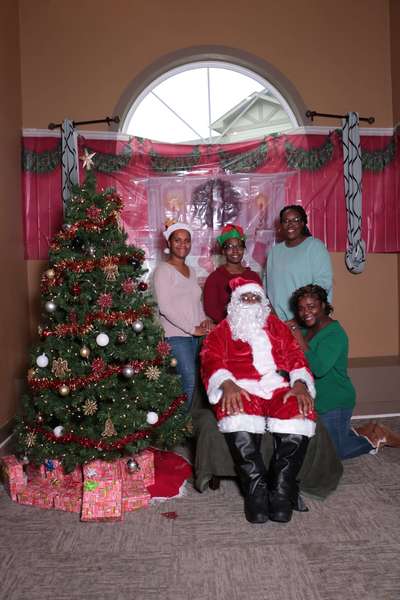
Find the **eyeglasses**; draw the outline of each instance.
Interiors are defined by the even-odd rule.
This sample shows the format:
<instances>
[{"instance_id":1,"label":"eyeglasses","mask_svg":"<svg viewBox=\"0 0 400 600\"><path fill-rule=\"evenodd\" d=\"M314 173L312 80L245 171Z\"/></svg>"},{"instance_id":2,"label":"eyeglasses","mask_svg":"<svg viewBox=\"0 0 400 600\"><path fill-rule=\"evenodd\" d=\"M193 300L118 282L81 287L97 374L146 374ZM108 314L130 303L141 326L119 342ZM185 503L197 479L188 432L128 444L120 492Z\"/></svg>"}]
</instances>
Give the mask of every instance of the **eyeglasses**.
<instances>
[{"instance_id":1,"label":"eyeglasses","mask_svg":"<svg viewBox=\"0 0 400 600\"><path fill-rule=\"evenodd\" d=\"M282 224L288 225L291 224L297 224L303 221L301 217L295 217L291 219L282 219Z\"/></svg>"},{"instance_id":2,"label":"eyeglasses","mask_svg":"<svg viewBox=\"0 0 400 600\"><path fill-rule=\"evenodd\" d=\"M229 251L236 250L243 250L245 246L244 246L243 242L242 244L238 243L240 244L225 243L223 247L224 249Z\"/></svg>"},{"instance_id":3,"label":"eyeglasses","mask_svg":"<svg viewBox=\"0 0 400 600\"><path fill-rule=\"evenodd\" d=\"M253 303L257 303L261 302L261 296L257 294L252 293L248 292L250 293L244 293L240 295L240 299L242 302Z\"/></svg>"}]
</instances>

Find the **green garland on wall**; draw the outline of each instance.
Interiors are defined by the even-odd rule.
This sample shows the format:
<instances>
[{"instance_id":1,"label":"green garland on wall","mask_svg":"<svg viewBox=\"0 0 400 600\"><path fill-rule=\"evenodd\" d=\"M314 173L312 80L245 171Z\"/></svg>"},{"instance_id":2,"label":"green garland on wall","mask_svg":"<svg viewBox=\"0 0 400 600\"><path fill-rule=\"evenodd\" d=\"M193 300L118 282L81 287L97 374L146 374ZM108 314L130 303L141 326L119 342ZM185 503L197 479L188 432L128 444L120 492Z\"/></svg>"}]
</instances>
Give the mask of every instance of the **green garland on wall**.
<instances>
[{"instance_id":1,"label":"green garland on wall","mask_svg":"<svg viewBox=\"0 0 400 600\"><path fill-rule=\"evenodd\" d=\"M110 174L111 173L123 170L127 167L133 155L132 147L130 143L132 139L130 139L123 147L121 153L117 154L105 153L99 152L92 148L87 146L86 147L89 153L95 153L93 160L95 168L98 172Z\"/></svg>"},{"instance_id":2,"label":"green garland on wall","mask_svg":"<svg viewBox=\"0 0 400 600\"><path fill-rule=\"evenodd\" d=\"M257 148L240 153L226 152L222 150L218 152L221 167L226 172L234 173L254 171L266 162L268 153L268 146L265 139Z\"/></svg>"},{"instance_id":3,"label":"green garland on wall","mask_svg":"<svg viewBox=\"0 0 400 600\"><path fill-rule=\"evenodd\" d=\"M361 156L362 166L363 170L378 173L380 172L394 160L397 150L397 139L396 139L398 130L396 130L389 143L384 149L369 152L369 151L362 150Z\"/></svg>"},{"instance_id":4,"label":"green garland on wall","mask_svg":"<svg viewBox=\"0 0 400 600\"><path fill-rule=\"evenodd\" d=\"M61 141L58 141L54 149L38 152L34 150L29 150L23 147L21 159L23 171L30 172L34 174L46 174L55 170L61 163Z\"/></svg>"},{"instance_id":5,"label":"green garland on wall","mask_svg":"<svg viewBox=\"0 0 400 600\"><path fill-rule=\"evenodd\" d=\"M308 150L296 147L291 143L287 141L285 143L285 150L287 165L293 169L314 171L322 168L332 159L334 146L329 135L325 142L319 147Z\"/></svg>"},{"instance_id":6,"label":"green garland on wall","mask_svg":"<svg viewBox=\"0 0 400 600\"><path fill-rule=\"evenodd\" d=\"M315 171L325 166L332 159L334 147L330 135L320 147L309 149L297 148L291 142L285 141L285 153L287 165L293 169ZM226 172L234 173L254 171L266 162L268 155L268 145L265 139L261 144L254 149L242 153L226 152L221 149L218 153L221 168ZM55 148L39 152L22 147L22 170L35 174L46 174L52 172L61 165L61 141L57 141ZM192 152L186 155L173 156L163 155L151 149L149 153L151 164L153 171L163 173L176 173L189 171L200 162L201 154L199 146L195 146ZM378 173L384 170L396 157L398 145L397 137L400 133L399 125L388 143L382 150L370 151L362 150L362 170ZM93 159L97 171L104 173L110 173L123 170L127 167L133 156L133 151L130 138L119 154L103 153L95 151L92 147L87 147L88 152L95 152ZM140 138L136 138L139 144L145 141ZM335 132L341 135L341 129Z\"/></svg>"},{"instance_id":7,"label":"green garland on wall","mask_svg":"<svg viewBox=\"0 0 400 600\"><path fill-rule=\"evenodd\" d=\"M193 169L193 167L199 163L201 155L199 146L195 146L192 152L186 155L172 156L163 155L153 150L149 151L152 170L157 172L166 173L175 173L183 171L189 171Z\"/></svg>"}]
</instances>

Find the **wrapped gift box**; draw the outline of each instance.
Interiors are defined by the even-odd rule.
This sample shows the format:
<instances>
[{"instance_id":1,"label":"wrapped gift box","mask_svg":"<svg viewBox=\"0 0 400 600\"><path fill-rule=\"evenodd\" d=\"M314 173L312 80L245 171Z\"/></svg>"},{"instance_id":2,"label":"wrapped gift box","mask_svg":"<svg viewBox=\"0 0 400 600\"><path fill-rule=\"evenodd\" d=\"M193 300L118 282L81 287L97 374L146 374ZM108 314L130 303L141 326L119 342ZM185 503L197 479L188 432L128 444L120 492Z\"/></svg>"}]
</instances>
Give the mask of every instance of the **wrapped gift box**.
<instances>
[{"instance_id":1,"label":"wrapped gift box","mask_svg":"<svg viewBox=\"0 0 400 600\"><path fill-rule=\"evenodd\" d=\"M36 506L43 508L50 509L54 507L54 500L58 493L58 486L52 483L41 480L32 481L17 495L17 501L21 504Z\"/></svg>"},{"instance_id":2,"label":"wrapped gift box","mask_svg":"<svg viewBox=\"0 0 400 600\"><path fill-rule=\"evenodd\" d=\"M85 480L83 487L82 509L81 516L81 521L114 521L122 519L122 487L120 479L110 480L112 479L99 481L93 480Z\"/></svg>"},{"instance_id":3,"label":"wrapped gift box","mask_svg":"<svg viewBox=\"0 0 400 600\"><path fill-rule=\"evenodd\" d=\"M116 481L121 479L120 467L118 461L110 462L100 460L96 460L90 462L83 465L83 478L85 481L89 479L99 481Z\"/></svg>"},{"instance_id":4,"label":"wrapped gift box","mask_svg":"<svg viewBox=\"0 0 400 600\"><path fill-rule=\"evenodd\" d=\"M11 455L0 458L0 464L2 477L4 485L12 500L16 502L18 493L22 492L27 484L27 478L22 465L13 454Z\"/></svg>"},{"instance_id":5,"label":"wrapped gift box","mask_svg":"<svg viewBox=\"0 0 400 600\"><path fill-rule=\"evenodd\" d=\"M145 486L143 481L123 481L122 486L122 508L124 512L130 512L138 509L148 507L151 497Z\"/></svg>"},{"instance_id":6,"label":"wrapped gift box","mask_svg":"<svg viewBox=\"0 0 400 600\"><path fill-rule=\"evenodd\" d=\"M41 480L45 480L46 478L46 470L44 464L42 464L39 466L29 463L26 467L26 472L28 480L29 481Z\"/></svg>"},{"instance_id":7,"label":"wrapped gift box","mask_svg":"<svg viewBox=\"0 0 400 600\"><path fill-rule=\"evenodd\" d=\"M82 484L83 478L83 474L82 467L81 465L77 465L73 471L69 473L64 474L64 480L67 484L72 483L77 483Z\"/></svg>"},{"instance_id":8,"label":"wrapped gift box","mask_svg":"<svg viewBox=\"0 0 400 600\"><path fill-rule=\"evenodd\" d=\"M134 472L128 471L127 465L128 457L119 460L121 471L121 475L124 482L126 480L131 481L142 481L146 487L155 484L154 461L154 455L153 450L147 449L132 457L139 465L139 469Z\"/></svg>"},{"instance_id":9,"label":"wrapped gift box","mask_svg":"<svg viewBox=\"0 0 400 600\"><path fill-rule=\"evenodd\" d=\"M45 471L45 475L46 479L56 479L62 481L65 476L63 467L60 461L56 459L49 459L44 462Z\"/></svg>"},{"instance_id":10,"label":"wrapped gift box","mask_svg":"<svg viewBox=\"0 0 400 600\"><path fill-rule=\"evenodd\" d=\"M64 479L64 485L59 489L57 494L54 498L54 509L61 510L69 512L75 512L80 513L82 506L82 483L72 482L66 485Z\"/></svg>"}]
</instances>

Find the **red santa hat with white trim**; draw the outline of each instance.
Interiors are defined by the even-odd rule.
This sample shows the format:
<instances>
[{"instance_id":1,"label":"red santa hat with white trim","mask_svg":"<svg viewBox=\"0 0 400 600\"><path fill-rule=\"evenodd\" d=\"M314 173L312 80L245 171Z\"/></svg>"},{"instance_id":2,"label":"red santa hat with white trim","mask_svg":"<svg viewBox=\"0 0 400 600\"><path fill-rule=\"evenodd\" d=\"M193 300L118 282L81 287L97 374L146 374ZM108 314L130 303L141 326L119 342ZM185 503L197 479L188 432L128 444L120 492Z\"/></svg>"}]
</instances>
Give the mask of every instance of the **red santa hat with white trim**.
<instances>
[{"instance_id":1,"label":"red santa hat with white trim","mask_svg":"<svg viewBox=\"0 0 400 600\"><path fill-rule=\"evenodd\" d=\"M262 286L256 282L248 280L239 276L230 280L229 285L232 291L231 300L235 300L243 294L247 293L251 293L256 294L260 296L264 299L266 299L266 295Z\"/></svg>"}]
</instances>

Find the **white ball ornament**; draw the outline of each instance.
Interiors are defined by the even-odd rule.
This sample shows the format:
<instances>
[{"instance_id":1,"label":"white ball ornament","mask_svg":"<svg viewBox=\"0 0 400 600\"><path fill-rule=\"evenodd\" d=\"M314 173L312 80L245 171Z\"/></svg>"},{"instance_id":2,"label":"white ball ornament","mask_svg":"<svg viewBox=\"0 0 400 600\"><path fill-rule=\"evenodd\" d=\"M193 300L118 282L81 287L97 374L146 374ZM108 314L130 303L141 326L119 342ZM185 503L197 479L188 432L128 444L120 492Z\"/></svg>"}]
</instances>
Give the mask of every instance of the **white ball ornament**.
<instances>
[{"instance_id":1,"label":"white ball ornament","mask_svg":"<svg viewBox=\"0 0 400 600\"><path fill-rule=\"evenodd\" d=\"M47 301L45 304L45 310L49 313L54 313L56 310L56 304L52 301Z\"/></svg>"},{"instance_id":2,"label":"white ball ornament","mask_svg":"<svg viewBox=\"0 0 400 600\"><path fill-rule=\"evenodd\" d=\"M53 429L53 433L57 438L63 436L64 432L64 427L60 425L58 426L57 426Z\"/></svg>"},{"instance_id":3,"label":"white ball ornament","mask_svg":"<svg viewBox=\"0 0 400 600\"><path fill-rule=\"evenodd\" d=\"M127 365L123 367L122 372L123 376L128 379L133 377L134 373L134 369L129 365Z\"/></svg>"},{"instance_id":4,"label":"white ball ornament","mask_svg":"<svg viewBox=\"0 0 400 600\"><path fill-rule=\"evenodd\" d=\"M142 321L140 320L136 320L132 325L133 330L137 333L139 333L143 331L144 325Z\"/></svg>"},{"instance_id":5,"label":"white ball ornament","mask_svg":"<svg viewBox=\"0 0 400 600\"><path fill-rule=\"evenodd\" d=\"M151 411L147 413L146 420L148 424L153 425L157 423L159 419L158 414L155 412Z\"/></svg>"},{"instance_id":6,"label":"white ball ornament","mask_svg":"<svg viewBox=\"0 0 400 600\"><path fill-rule=\"evenodd\" d=\"M109 337L107 334L103 333L99 333L96 338L96 342L98 346L104 347L108 345L109 341Z\"/></svg>"},{"instance_id":7,"label":"white ball ornament","mask_svg":"<svg viewBox=\"0 0 400 600\"><path fill-rule=\"evenodd\" d=\"M43 368L47 367L48 363L49 365L49 360L46 354L44 353L37 357L36 362L37 366Z\"/></svg>"}]
</instances>

